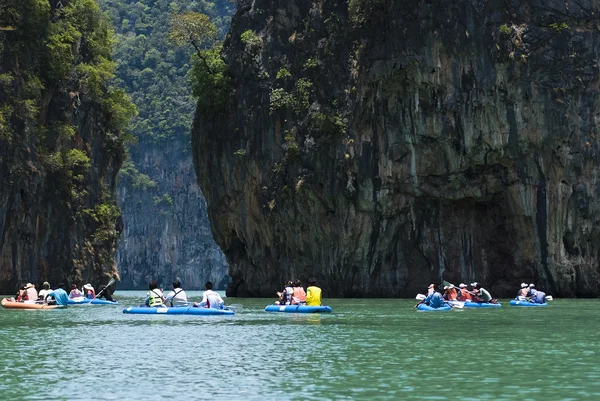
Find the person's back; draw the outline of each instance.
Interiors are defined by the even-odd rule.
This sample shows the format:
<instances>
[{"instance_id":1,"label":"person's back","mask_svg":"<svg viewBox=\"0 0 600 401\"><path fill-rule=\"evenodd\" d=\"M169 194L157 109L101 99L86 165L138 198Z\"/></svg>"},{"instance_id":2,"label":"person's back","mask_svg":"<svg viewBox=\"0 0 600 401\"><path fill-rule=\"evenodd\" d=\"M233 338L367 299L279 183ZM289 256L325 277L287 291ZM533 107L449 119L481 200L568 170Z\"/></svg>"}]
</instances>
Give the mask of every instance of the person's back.
<instances>
[{"instance_id":1,"label":"person's back","mask_svg":"<svg viewBox=\"0 0 600 401\"><path fill-rule=\"evenodd\" d=\"M530 302L542 304L544 303L546 299L546 295L544 292L540 291L536 291L534 295L530 300Z\"/></svg>"},{"instance_id":2,"label":"person's back","mask_svg":"<svg viewBox=\"0 0 600 401\"><path fill-rule=\"evenodd\" d=\"M89 283L85 285L84 284L83 290L84 288L85 297L88 299L93 299L96 297L94 288Z\"/></svg>"},{"instance_id":3,"label":"person's back","mask_svg":"<svg viewBox=\"0 0 600 401\"><path fill-rule=\"evenodd\" d=\"M169 306L173 306L184 305L188 303L186 292L181 288L181 284L179 280L175 280L173 283L173 290L167 295L165 303Z\"/></svg>"},{"instance_id":4,"label":"person's back","mask_svg":"<svg viewBox=\"0 0 600 401\"><path fill-rule=\"evenodd\" d=\"M302 288L302 284L298 279L293 285L293 291L292 302L293 304L304 303L306 300L306 293L303 287Z\"/></svg>"},{"instance_id":5,"label":"person's back","mask_svg":"<svg viewBox=\"0 0 600 401\"><path fill-rule=\"evenodd\" d=\"M67 306L69 297L68 296L66 292L62 287L63 286L58 286L60 287L56 289L51 292L51 293L47 295L46 300L48 300L48 298L52 298L53 302L51 303L61 306ZM52 302L48 302L49 304Z\"/></svg>"},{"instance_id":6,"label":"person's back","mask_svg":"<svg viewBox=\"0 0 600 401\"><path fill-rule=\"evenodd\" d=\"M321 295L322 293L321 288L317 287L315 280L309 278L308 282L308 286L306 292L306 306L321 306Z\"/></svg>"},{"instance_id":7,"label":"person's back","mask_svg":"<svg viewBox=\"0 0 600 401\"><path fill-rule=\"evenodd\" d=\"M486 303L491 301L492 299L492 297L490 293L484 288L480 287L479 289L478 287L478 296L482 301Z\"/></svg>"},{"instance_id":8,"label":"person's back","mask_svg":"<svg viewBox=\"0 0 600 401\"><path fill-rule=\"evenodd\" d=\"M38 299L43 301L44 300L46 299L47 295L49 295L52 291L52 290L49 283L48 282L44 282L43 285L43 289L39 291L38 295Z\"/></svg>"},{"instance_id":9,"label":"person's back","mask_svg":"<svg viewBox=\"0 0 600 401\"><path fill-rule=\"evenodd\" d=\"M72 288L68 296L71 299L81 297L83 296L83 294L77 287L77 285L73 284Z\"/></svg>"},{"instance_id":10,"label":"person's back","mask_svg":"<svg viewBox=\"0 0 600 401\"><path fill-rule=\"evenodd\" d=\"M34 285L30 283L28 283L25 288L24 300L30 301L34 301L38 300L38 295L37 290L36 290Z\"/></svg>"},{"instance_id":11,"label":"person's back","mask_svg":"<svg viewBox=\"0 0 600 401\"><path fill-rule=\"evenodd\" d=\"M217 309L223 309L224 305L224 302L222 298L219 294L212 290L213 286L212 282L208 281L205 286L206 290L203 294L203 298L200 304L201 308L202 307Z\"/></svg>"},{"instance_id":12,"label":"person's back","mask_svg":"<svg viewBox=\"0 0 600 401\"><path fill-rule=\"evenodd\" d=\"M470 301L471 299L471 295L467 289L465 284L461 283L459 286L459 291L457 295L457 299L461 301Z\"/></svg>"},{"instance_id":13,"label":"person's back","mask_svg":"<svg viewBox=\"0 0 600 401\"><path fill-rule=\"evenodd\" d=\"M448 300L456 300L457 298L457 291L455 287L451 286L446 290L445 297Z\"/></svg>"},{"instance_id":14,"label":"person's back","mask_svg":"<svg viewBox=\"0 0 600 401\"><path fill-rule=\"evenodd\" d=\"M146 296L145 305L152 307L159 307L163 306L164 296L162 290L158 289L158 284L155 280L151 280L149 284L149 291Z\"/></svg>"},{"instance_id":15,"label":"person's back","mask_svg":"<svg viewBox=\"0 0 600 401\"><path fill-rule=\"evenodd\" d=\"M428 305L433 308L438 308L444 306L444 300L442 296L438 291L434 291L426 297L424 303Z\"/></svg>"}]
</instances>

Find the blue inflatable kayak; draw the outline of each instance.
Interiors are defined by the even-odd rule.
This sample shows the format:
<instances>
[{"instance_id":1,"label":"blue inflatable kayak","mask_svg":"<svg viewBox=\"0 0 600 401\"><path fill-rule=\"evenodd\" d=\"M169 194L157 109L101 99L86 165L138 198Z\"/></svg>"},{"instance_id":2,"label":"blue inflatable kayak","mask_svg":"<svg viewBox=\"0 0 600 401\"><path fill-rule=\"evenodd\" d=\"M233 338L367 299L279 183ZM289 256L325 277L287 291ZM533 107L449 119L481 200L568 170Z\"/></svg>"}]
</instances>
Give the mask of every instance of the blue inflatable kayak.
<instances>
[{"instance_id":1,"label":"blue inflatable kayak","mask_svg":"<svg viewBox=\"0 0 600 401\"><path fill-rule=\"evenodd\" d=\"M436 308L434 308L423 303L417 306L417 310L422 311L448 311L452 309L448 304L444 304L444 306Z\"/></svg>"},{"instance_id":2,"label":"blue inflatable kayak","mask_svg":"<svg viewBox=\"0 0 600 401\"><path fill-rule=\"evenodd\" d=\"M498 303L480 303L476 302L466 301L464 304L464 308L501 308L502 305Z\"/></svg>"},{"instance_id":3,"label":"blue inflatable kayak","mask_svg":"<svg viewBox=\"0 0 600 401\"><path fill-rule=\"evenodd\" d=\"M511 306L528 307L540 307L547 306L549 305L545 302L540 304L541 303L536 303L530 302L526 300L525 301L517 300L511 300L510 303Z\"/></svg>"},{"instance_id":4,"label":"blue inflatable kayak","mask_svg":"<svg viewBox=\"0 0 600 401\"><path fill-rule=\"evenodd\" d=\"M218 309L199 307L185 306L163 307L152 307L141 306L137 307L128 307L123 310L123 314L161 314L184 315L234 315L234 311L227 309Z\"/></svg>"},{"instance_id":5,"label":"blue inflatable kayak","mask_svg":"<svg viewBox=\"0 0 600 401\"><path fill-rule=\"evenodd\" d=\"M69 304L67 305L90 305L88 304L97 305L118 305L118 301L109 301L102 299L97 298L93 299L78 297L79 298L68 299L67 303Z\"/></svg>"},{"instance_id":6,"label":"blue inflatable kayak","mask_svg":"<svg viewBox=\"0 0 600 401\"><path fill-rule=\"evenodd\" d=\"M332 312L332 308L329 306L317 306L295 305L270 305L265 308L265 312L273 312L296 313L328 313Z\"/></svg>"}]
</instances>

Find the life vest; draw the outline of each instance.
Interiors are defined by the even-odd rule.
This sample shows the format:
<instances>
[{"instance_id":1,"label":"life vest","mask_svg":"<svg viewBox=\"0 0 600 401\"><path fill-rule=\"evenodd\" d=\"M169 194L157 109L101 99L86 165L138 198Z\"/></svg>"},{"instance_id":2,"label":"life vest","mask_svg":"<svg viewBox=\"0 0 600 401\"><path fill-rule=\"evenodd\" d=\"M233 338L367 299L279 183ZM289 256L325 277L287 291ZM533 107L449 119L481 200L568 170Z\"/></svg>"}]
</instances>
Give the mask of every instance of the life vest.
<instances>
[{"instance_id":1,"label":"life vest","mask_svg":"<svg viewBox=\"0 0 600 401\"><path fill-rule=\"evenodd\" d=\"M307 295L306 300L307 306L320 306L321 304L321 289L315 286L311 286L307 288Z\"/></svg>"},{"instance_id":2,"label":"life vest","mask_svg":"<svg viewBox=\"0 0 600 401\"><path fill-rule=\"evenodd\" d=\"M293 287L293 301L297 302L296 303L300 302L304 302L306 299L306 293L303 287Z\"/></svg>"},{"instance_id":3,"label":"life vest","mask_svg":"<svg viewBox=\"0 0 600 401\"><path fill-rule=\"evenodd\" d=\"M455 288L451 288L446 291L446 295L448 300L456 300L457 296L457 292Z\"/></svg>"},{"instance_id":4,"label":"life vest","mask_svg":"<svg viewBox=\"0 0 600 401\"><path fill-rule=\"evenodd\" d=\"M471 300L471 296L469 292L465 289L460 289L460 299L463 301Z\"/></svg>"},{"instance_id":5,"label":"life vest","mask_svg":"<svg viewBox=\"0 0 600 401\"><path fill-rule=\"evenodd\" d=\"M149 297L148 306L153 307L158 307L163 305L163 300L162 295L159 290L155 289L154 290L150 290L149 295Z\"/></svg>"}]
</instances>

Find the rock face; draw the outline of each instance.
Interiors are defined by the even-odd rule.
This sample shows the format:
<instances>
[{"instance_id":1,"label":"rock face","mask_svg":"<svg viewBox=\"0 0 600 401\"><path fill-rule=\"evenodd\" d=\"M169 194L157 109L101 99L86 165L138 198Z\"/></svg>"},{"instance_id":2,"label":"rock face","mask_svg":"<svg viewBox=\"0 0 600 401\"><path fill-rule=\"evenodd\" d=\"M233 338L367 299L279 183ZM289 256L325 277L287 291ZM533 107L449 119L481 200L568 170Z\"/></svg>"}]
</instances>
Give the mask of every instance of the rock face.
<instances>
[{"instance_id":1,"label":"rock face","mask_svg":"<svg viewBox=\"0 0 600 401\"><path fill-rule=\"evenodd\" d=\"M121 288L146 289L151 279L156 279L166 288L170 288L171 281L178 277L185 289L203 289L206 281L210 280L220 289L227 285L227 266L225 258L213 239L206 213L206 205L196 181L188 142L183 138L177 138L167 143L156 144L141 142L130 150L130 156L142 173L153 179L154 184L144 188L135 181L136 177L124 174L119 177L118 197L124 218L124 227L117 254L117 258L121 279Z\"/></svg>"},{"instance_id":2,"label":"rock face","mask_svg":"<svg viewBox=\"0 0 600 401\"><path fill-rule=\"evenodd\" d=\"M121 223L115 199L116 177L124 156L122 129L135 110L121 92L112 90L103 84L103 74L110 73L110 38L103 18L95 3L85 0L62 0L59 6L55 1L7 0L0 5L0 294L14 293L20 284L31 282L39 285L47 279L55 288L60 282L81 284L90 282L96 285L117 274L113 259Z\"/></svg>"},{"instance_id":3,"label":"rock face","mask_svg":"<svg viewBox=\"0 0 600 401\"><path fill-rule=\"evenodd\" d=\"M211 113L198 112L193 135L194 160L200 184L205 195L215 237L228 258L232 280L227 295L271 296L288 278L316 277L326 296L412 296L430 283L479 281L496 296L513 296L520 282L534 282L551 295L588 297L600 295L599 232L600 88L600 1L447 1L321 0L313 1L241 0L223 51L233 82L230 107Z\"/></svg>"}]
</instances>

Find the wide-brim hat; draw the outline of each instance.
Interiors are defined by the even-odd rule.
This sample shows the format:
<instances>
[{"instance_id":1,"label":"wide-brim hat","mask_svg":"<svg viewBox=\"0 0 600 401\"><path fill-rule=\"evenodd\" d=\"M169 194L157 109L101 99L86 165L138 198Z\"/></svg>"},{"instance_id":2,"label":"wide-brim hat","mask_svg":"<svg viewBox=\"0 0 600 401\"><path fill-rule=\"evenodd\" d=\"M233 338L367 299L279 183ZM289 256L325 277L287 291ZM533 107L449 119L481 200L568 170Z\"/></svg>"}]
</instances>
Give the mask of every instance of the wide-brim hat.
<instances>
[{"instance_id":1,"label":"wide-brim hat","mask_svg":"<svg viewBox=\"0 0 600 401\"><path fill-rule=\"evenodd\" d=\"M24 289L27 289L35 287L35 285L31 283L27 283L24 287Z\"/></svg>"},{"instance_id":2,"label":"wide-brim hat","mask_svg":"<svg viewBox=\"0 0 600 401\"><path fill-rule=\"evenodd\" d=\"M89 284L86 284L82 287L85 289L89 289L93 290L93 289L92 285L88 283Z\"/></svg>"},{"instance_id":3,"label":"wide-brim hat","mask_svg":"<svg viewBox=\"0 0 600 401\"><path fill-rule=\"evenodd\" d=\"M524 288L528 286L529 285L525 283L521 283L521 288Z\"/></svg>"}]
</instances>

